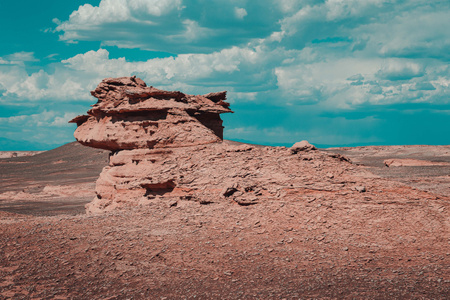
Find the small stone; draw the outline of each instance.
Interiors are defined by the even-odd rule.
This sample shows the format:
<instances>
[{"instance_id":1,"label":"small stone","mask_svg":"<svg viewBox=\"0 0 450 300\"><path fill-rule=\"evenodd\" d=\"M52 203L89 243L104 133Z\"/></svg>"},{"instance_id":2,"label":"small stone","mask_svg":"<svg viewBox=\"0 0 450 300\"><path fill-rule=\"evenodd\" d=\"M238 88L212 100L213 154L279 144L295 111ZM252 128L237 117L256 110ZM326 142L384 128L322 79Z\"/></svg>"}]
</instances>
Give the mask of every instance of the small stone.
<instances>
[{"instance_id":1,"label":"small stone","mask_svg":"<svg viewBox=\"0 0 450 300\"><path fill-rule=\"evenodd\" d=\"M176 207L178 203L176 200L170 200L167 205L168 205L169 209L171 207Z\"/></svg>"},{"instance_id":2,"label":"small stone","mask_svg":"<svg viewBox=\"0 0 450 300\"><path fill-rule=\"evenodd\" d=\"M364 186L357 186L356 185L355 190L361 193L366 192L366 187Z\"/></svg>"},{"instance_id":3,"label":"small stone","mask_svg":"<svg viewBox=\"0 0 450 300\"><path fill-rule=\"evenodd\" d=\"M238 191L238 184L234 183L224 188L221 193L224 197L229 197L231 196Z\"/></svg>"},{"instance_id":4,"label":"small stone","mask_svg":"<svg viewBox=\"0 0 450 300\"><path fill-rule=\"evenodd\" d=\"M345 247L341 250L346 251L350 250L347 248L349 247Z\"/></svg>"}]
</instances>

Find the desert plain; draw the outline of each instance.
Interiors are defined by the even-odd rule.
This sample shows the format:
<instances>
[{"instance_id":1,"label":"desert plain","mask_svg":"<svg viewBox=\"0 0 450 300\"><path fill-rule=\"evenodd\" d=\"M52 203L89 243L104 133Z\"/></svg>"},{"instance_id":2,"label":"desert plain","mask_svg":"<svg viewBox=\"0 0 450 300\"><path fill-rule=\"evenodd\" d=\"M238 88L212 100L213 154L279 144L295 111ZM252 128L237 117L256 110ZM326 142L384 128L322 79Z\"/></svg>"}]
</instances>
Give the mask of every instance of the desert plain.
<instances>
[{"instance_id":1,"label":"desert plain","mask_svg":"<svg viewBox=\"0 0 450 300\"><path fill-rule=\"evenodd\" d=\"M170 204L156 199L147 205L118 212L110 212L98 215L85 215L84 206L94 198L95 181L108 159L107 151L88 148L74 142L36 155L1 159L0 210L0 297L4 299L89 299L184 299L229 299L376 298L413 298L446 299L450 291L449 209L450 191L450 146L401 146L342 148L319 150L324 153L345 155L352 161L347 167L353 169L364 183L366 192L351 191L351 184L341 183L338 174L325 175L320 181L312 182L288 201L266 201L245 207L225 199L206 204L185 200ZM422 165L387 167L383 162L389 159L408 159L422 161ZM339 189L331 191L322 188L323 182L340 185ZM443 164L433 165L425 162L438 162Z\"/></svg>"}]
</instances>

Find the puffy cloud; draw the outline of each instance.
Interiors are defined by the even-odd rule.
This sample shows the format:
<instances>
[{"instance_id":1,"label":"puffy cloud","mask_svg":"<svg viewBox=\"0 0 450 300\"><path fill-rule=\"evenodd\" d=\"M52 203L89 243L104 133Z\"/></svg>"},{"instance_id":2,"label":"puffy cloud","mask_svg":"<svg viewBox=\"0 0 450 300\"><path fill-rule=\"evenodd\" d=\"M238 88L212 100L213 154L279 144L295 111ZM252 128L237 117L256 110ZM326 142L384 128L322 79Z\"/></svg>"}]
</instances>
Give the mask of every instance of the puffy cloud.
<instances>
[{"instance_id":1,"label":"puffy cloud","mask_svg":"<svg viewBox=\"0 0 450 300\"><path fill-rule=\"evenodd\" d=\"M450 4L432 8L433 2L428 6L424 6L404 13L394 17L385 23L374 24L363 29L367 34L371 34L373 47L377 47L380 54L385 57L424 58L432 58L444 60L448 62L450 59L450 54L448 50L450 46L450 41L447 28L450 28L450 19L448 16L450 9Z\"/></svg>"},{"instance_id":2,"label":"puffy cloud","mask_svg":"<svg viewBox=\"0 0 450 300\"><path fill-rule=\"evenodd\" d=\"M208 54L183 54L176 57L158 58L145 61L131 62L124 58L110 59L108 50L102 49L79 54L63 61L55 66L52 73L42 70L29 75L24 68L14 67L3 68L0 73L0 83L5 89L0 101L6 102L12 99L16 101L58 101L91 100L89 93L104 77L113 77L137 75L148 83L162 88L173 89L182 89L188 92L195 93L209 92L218 89L227 89L232 92L250 94L250 100L255 98L254 92L276 89L276 77L273 69L282 62L280 61L291 55L280 49L271 50L260 47L249 47L243 48L233 47Z\"/></svg>"},{"instance_id":3,"label":"puffy cloud","mask_svg":"<svg viewBox=\"0 0 450 300\"><path fill-rule=\"evenodd\" d=\"M150 16L157 18L158 17L165 16L181 9L181 0L102 0L97 8L89 4L81 5L78 10L74 11L70 16L68 22L61 23L59 26L61 30L73 32L76 30L83 30L95 25L119 23L127 21L133 21L137 23L145 23L152 24L152 20L146 20L143 18Z\"/></svg>"},{"instance_id":4,"label":"puffy cloud","mask_svg":"<svg viewBox=\"0 0 450 300\"><path fill-rule=\"evenodd\" d=\"M0 103L14 103L23 105L32 104L36 102L51 102L89 100L92 98L86 93L88 89L94 87L94 82L89 81L94 77L90 76L86 77L86 74L75 72L63 66L58 66L51 75L42 69L29 75L24 68L13 67L7 68L0 68L0 85L4 89L0 98Z\"/></svg>"},{"instance_id":5,"label":"puffy cloud","mask_svg":"<svg viewBox=\"0 0 450 300\"><path fill-rule=\"evenodd\" d=\"M98 6L84 5L70 15L69 19L63 22L55 20L57 32L62 32L60 39L67 42L82 41L101 41L105 45L113 45L125 48L136 48L174 53L188 53L209 52L231 47L244 45L254 38L263 38L270 34L278 27L277 21L282 17L280 7L271 0L269 4L265 1L232 1L212 0L208 1L194 0L102 0Z\"/></svg>"},{"instance_id":6,"label":"puffy cloud","mask_svg":"<svg viewBox=\"0 0 450 300\"><path fill-rule=\"evenodd\" d=\"M391 10L384 4L388 1L380 0L370 0L366 1L348 0L330 0L302 6L294 15L287 16L281 20L281 31L285 33L285 42L288 47L300 49L305 47L312 43L326 43L329 47L332 43L347 50L352 45L360 48L364 42L364 37L354 34L355 30L361 26L381 17Z\"/></svg>"},{"instance_id":7,"label":"puffy cloud","mask_svg":"<svg viewBox=\"0 0 450 300\"><path fill-rule=\"evenodd\" d=\"M266 51L260 47L250 48L251 47L241 48L234 47L209 54L184 54L174 57L152 59L144 62L128 62L124 58L114 59L109 59L109 54L107 50L103 49L88 52L63 61L68 68L85 72L95 69L99 77L114 76L128 76L132 74L139 76L150 84L165 88L187 88L189 92L201 92L216 88L226 88L238 92L251 92L255 90L264 90L276 87L276 79L272 69L287 55L282 49L270 50ZM92 68L93 64L97 67Z\"/></svg>"},{"instance_id":8,"label":"puffy cloud","mask_svg":"<svg viewBox=\"0 0 450 300\"><path fill-rule=\"evenodd\" d=\"M420 77L424 75L424 70L423 66L413 62L407 61L393 60L389 60L376 75L380 78L385 79L392 81L403 80L409 80L415 77Z\"/></svg>"},{"instance_id":9,"label":"puffy cloud","mask_svg":"<svg viewBox=\"0 0 450 300\"><path fill-rule=\"evenodd\" d=\"M242 19L246 16L247 16L248 13L247 12L244 8L241 8L235 7L235 15L238 19Z\"/></svg>"},{"instance_id":10,"label":"puffy cloud","mask_svg":"<svg viewBox=\"0 0 450 300\"><path fill-rule=\"evenodd\" d=\"M286 103L295 104L307 104L316 103L325 110L332 109L361 109L361 105L372 105L402 103L411 103L424 102L436 104L448 104L450 92L448 81L448 66L444 67L437 61L431 61L426 68L421 64L409 59L397 59L387 60L380 58L367 59L347 58L343 58L322 62L316 62L293 64L276 68L277 81L279 88L278 92L284 96Z\"/></svg>"},{"instance_id":11,"label":"puffy cloud","mask_svg":"<svg viewBox=\"0 0 450 300\"><path fill-rule=\"evenodd\" d=\"M362 55L390 57L403 57L407 58L426 57L449 60L449 54L447 50L450 42L447 29L450 25L448 14L450 10L450 3L439 1L398 1L372 0L368 1L346 0L330 0L302 6L294 15L284 17L281 21L281 30L284 34L284 42L286 46L299 49L314 44L321 44L330 50L334 50L335 54L348 55L355 51L366 50Z\"/></svg>"}]
</instances>

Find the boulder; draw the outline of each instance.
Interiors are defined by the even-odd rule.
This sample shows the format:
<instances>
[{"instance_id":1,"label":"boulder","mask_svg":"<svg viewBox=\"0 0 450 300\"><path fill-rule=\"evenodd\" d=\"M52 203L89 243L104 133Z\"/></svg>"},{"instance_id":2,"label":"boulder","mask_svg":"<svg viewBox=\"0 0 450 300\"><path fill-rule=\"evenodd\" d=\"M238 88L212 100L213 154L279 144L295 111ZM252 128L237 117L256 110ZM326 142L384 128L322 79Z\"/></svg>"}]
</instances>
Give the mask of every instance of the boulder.
<instances>
[{"instance_id":1,"label":"boulder","mask_svg":"<svg viewBox=\"0 0 450 300\"><path fill-rule=\"evenodd\" d=\"M313 145L308 142L309 141L303 140L303 141L297 142L290 148L290 150L292 154L296 154L299 152L306 152L316 150L318 149Z\"/></svg>"}]
</instances>

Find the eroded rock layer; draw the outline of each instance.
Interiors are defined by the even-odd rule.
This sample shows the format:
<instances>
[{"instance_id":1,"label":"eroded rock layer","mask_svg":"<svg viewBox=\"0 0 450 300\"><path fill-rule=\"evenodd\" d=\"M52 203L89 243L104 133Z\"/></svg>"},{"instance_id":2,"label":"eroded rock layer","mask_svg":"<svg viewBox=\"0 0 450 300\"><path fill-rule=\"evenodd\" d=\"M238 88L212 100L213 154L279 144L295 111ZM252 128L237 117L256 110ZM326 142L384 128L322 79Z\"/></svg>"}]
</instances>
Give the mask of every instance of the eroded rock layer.
<instances>
[{"instance_id":1,"label":"eroded rock layer","mask_svg":"<svg viewBox=\"0 0 450 300\"><path fill-rule=\"evenodd\" d=\"M137 149L180 147L219 142L223 136L223 126L219 114L230 112L229 105L225 100L227 92L212 93L205 95L189 95L176 91L166 91L147 86L141 79L135 77L105 78L91 94L99 100L86 114L79 116L70 121L78 125L74 135L81 144L92 147L115 151Z\"/></svg>"}]
</instances>

